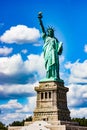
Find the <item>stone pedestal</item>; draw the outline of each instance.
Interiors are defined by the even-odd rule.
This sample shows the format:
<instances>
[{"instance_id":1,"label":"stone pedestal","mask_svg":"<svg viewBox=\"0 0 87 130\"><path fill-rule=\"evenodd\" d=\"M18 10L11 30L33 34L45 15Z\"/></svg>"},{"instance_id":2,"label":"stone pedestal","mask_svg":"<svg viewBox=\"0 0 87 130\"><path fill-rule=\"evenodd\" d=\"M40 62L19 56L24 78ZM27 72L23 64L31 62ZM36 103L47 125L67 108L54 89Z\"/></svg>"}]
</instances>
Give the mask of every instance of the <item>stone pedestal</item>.
<instances>
[{"instance_id":1,"label":"stone pedestal","mask_svg":"<svg viewBox=\"0 0 87 130\"><path fill-rule=\"evenodd\" d=\"M69 89L65 87L63 82L52 81L48 81L46 82L39 82L39 86L35 87L35 91L37 92L37 96L36 107L34 111L34 114L33 121L39 121L43 120L46 121L52 125L49 126L45 126L51 130L87 130L87 127L83 127L79 126L78 122L71 122L70 113L70 112L67 106L67 93Z\"/></svg>"},{"instance_id":2,"label":"stone pedestal","mask_svg":"<svg viewBox=\"0 0 87 130\"><path fill-rule=\"evenodd\" d=\"M67 96L68 88L65 87L63 82L52 81L49 81L45 82L39 82L39 86L37 87L35 87L35 91L37 92L37 96L36 107L34 111L34 116L33 120L36 121L41 120L50 121L54 122L52 121L60 121L58 120L65 121L70 121L70 112L67 106Z\"/></svg>"}]
</instances>

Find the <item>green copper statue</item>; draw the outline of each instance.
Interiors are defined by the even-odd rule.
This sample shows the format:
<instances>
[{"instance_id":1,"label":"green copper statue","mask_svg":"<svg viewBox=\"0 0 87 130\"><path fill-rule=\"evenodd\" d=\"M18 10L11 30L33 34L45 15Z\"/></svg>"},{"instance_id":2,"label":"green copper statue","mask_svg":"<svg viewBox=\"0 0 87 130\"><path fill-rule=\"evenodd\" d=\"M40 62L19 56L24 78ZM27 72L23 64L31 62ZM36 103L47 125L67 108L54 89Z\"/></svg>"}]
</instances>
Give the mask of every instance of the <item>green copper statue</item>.
<instances>
[{"instance_id":1,"label":"green copper statue","mask_svg":"<svg viewBox=\"0 0 87 130\"><path fill-rule=\"evenodd\" d=\"M46 80L59 81L60 81L59 72L59 58L58 56L62 54L63 47L61 42L60 42L55 38L54 33L54 29L50 27L46 30L48 31L46 33L45 29L43 25L42 18L42 13L40 12L39 11L38 16L39 21L42 31L42 37L44 41L43 49L44 51L45 69L46 69Z\"/></svg>"}]
</instances>

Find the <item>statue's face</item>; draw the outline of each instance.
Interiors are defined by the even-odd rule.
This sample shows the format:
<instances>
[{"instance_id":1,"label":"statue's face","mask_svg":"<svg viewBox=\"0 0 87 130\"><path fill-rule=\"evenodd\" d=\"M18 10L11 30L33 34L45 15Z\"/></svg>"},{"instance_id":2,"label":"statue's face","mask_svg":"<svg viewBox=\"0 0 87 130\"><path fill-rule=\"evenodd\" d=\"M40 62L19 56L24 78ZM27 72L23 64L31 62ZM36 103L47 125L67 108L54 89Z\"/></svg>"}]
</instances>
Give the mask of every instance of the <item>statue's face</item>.
<instances>
[{"instance_id":1,"label":"statue's face","mask_svg":"<svg viewBox=\"0 0 87 130\"><path fill-rule=\"evenodd\" d=\"M52 29L48 29L48 36L53 37L54 35L54 31Z\"/></svg>"}]
</instances>

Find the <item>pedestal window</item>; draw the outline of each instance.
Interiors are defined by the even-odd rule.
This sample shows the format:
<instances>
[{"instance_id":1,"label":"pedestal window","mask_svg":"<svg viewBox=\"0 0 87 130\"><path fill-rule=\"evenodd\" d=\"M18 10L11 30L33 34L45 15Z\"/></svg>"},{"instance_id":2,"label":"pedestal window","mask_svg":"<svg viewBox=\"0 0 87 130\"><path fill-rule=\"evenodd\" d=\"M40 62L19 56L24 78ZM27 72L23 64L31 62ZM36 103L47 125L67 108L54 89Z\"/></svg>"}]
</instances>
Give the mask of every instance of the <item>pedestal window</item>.
<instances>
[{"instance_id":1,"label":"pedestal window","mask_svg":"<svg viewBox=\"0 0 87 130\"><path fill-rule=\"evenodd\" d=\"M41 99L43 99L43 93L41 93Z\"/></svg>"},{"instance_id":2,"label":"pedestal window","mask_svg":"<svg viewBox=\"0 0 87 130\"><path fill-rule=\"evenodd\" d=\"M51 98L51 92L49 92L49 98Z\"/></svg>"}]
</instances>

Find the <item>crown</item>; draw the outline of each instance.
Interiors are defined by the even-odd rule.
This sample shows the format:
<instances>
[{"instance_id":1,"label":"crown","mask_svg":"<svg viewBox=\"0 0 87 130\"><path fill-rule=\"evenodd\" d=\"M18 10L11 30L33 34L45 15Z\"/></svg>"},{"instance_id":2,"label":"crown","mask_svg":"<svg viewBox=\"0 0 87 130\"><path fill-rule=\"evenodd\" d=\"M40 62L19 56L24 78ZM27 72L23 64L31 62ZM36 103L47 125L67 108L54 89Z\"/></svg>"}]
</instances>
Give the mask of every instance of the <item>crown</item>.
<instances>
[{"instance_id":1,"label":"crown","mask_svg":"<svg viewBox=\"0 0 87 130\"><path fill-rule=\"evenodd\" d=\"M49 26L48 25L47 31L50 30L52 30L54 33L54 28Z\"/></svg>"}]
</instances>

